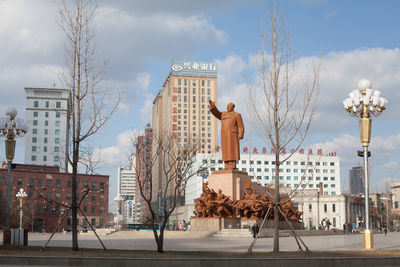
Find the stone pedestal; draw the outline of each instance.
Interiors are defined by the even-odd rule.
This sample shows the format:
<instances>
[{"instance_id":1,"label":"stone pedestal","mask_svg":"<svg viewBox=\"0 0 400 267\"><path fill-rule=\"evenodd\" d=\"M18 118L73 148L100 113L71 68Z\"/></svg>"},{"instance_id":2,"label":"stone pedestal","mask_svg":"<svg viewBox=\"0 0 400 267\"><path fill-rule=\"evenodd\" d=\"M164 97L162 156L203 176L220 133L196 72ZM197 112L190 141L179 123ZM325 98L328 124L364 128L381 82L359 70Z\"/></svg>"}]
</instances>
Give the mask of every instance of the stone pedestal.
<instances>
[{"instance_id":1,"label":"stone pedestal","mask_svg":"<svg viewBox=\"0 0 400 267\"><path fill-rule=\"evenodd\" d=\"M247 180L247 183L251 183L251 180L247 172L244 172L236 170L219 170L221 171L216 171L211 174L208 178L208 187L216 192L221 188L223 195L230 196L232 200L239 200L244 198L245 192L244 184Z\"/></svg>"},{"instance_id":2,"label":"stone pedestal","mask_svg":"<svg viewBox=\"0 0 400 267\"><path fill-rule=\"evenodd\" d=\"M240 218L199 218L193 217L190 224L191 226L188 230L195 231L215 231L213 232L219 231L223 229L241 229L241 224L240 226L241 221Z\"/></svg>"}]
</instances>

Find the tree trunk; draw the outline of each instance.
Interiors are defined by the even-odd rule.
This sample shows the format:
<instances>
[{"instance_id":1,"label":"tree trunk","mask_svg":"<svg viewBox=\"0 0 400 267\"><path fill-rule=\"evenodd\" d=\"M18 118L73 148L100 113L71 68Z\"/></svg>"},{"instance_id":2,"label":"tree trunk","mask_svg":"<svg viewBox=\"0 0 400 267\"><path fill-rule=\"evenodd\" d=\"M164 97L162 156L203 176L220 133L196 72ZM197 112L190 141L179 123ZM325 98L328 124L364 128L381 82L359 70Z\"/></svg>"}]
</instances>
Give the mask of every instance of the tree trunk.
<instances>
[{"instance_id":1,"label":"tree trunk","mask_svg":"<svg viewBox=\"0 0 400 267\"><path fill-rule=\"evenodd\" d=\"M79 143L75 143L73 147L74 151L73 152L73 161L72 165L73 169L72 176L72 206L71 204L72 222L72 250L75 251L79 251L78 240L77 219L78 208L77 203L77 183L78 169Z\"/></svg>"},{"instance_id":2,"label":"tree trunk","mask_svg":"<svg viewBox=\"0 0 400 267\"><path fill-rule=\"evenodd\" d=\"M279 170L280 166L279 161L279 156L278 152L276 152L275 157L275 195L274 216L274 235L273 252L277 253L278 251L279 253L279 209L278 207L280 199L279 192Z\"/></svg>"},{"instance_id":3,"label":"tree trunk","mask_svg":"<svg viewBox=\"0 0 400 267\"><path fill-rule=\"evenodd\" d=\"M160 228L160 231L159 236L156 230L153 230L154 234L156 238L157 248L157 252L160 253L164 253L163 249L164 233L164 229Z\"/></svg>"}]
</instances>

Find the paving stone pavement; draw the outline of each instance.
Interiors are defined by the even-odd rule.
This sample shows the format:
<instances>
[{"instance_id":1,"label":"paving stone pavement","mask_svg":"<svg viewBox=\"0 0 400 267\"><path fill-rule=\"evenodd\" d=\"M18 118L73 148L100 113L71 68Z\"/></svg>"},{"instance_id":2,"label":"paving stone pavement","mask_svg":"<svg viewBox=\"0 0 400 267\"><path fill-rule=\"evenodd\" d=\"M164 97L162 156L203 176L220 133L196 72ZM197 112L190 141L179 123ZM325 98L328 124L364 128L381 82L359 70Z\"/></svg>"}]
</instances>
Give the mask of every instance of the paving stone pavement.
<instances>
[{"instance_id":1,"label":"paving stone pavement","mask_svg":"<svg viewBox=\"0 0 400 267\"><path fill-rule=\"evenodd\" d=\"M249 238L216 238L208 237L211 233L203 232L180 232L166 232L165 244L164 246L165 250L178 251L226 251L239 252L247 250L252 241L251 235ZM311 251L334 251L359 250L363 248L363 234L356 234L354 235L306 236L302 238ZM106 236L100 236L107 249L140 250L155 250L156 246L152 232L125 232L125 231ZM380 250L400 250L400 231L386 235L380 234L374 234L374 241L375 249ZM69 247L71 244L71 234L55 234L48 246L63 247ZM79 246L85 248L102 248L95 236L91 235L79 235ZM293 251L299 249L293 237L280 237L280 251ZM44 234L29 233L29 246L43 246L51 234ZM273 238L262 238L257 241L254 251L272 251ZM0 233L0 245L2 241L2 236Z\"/></svg>"}]
</instances>

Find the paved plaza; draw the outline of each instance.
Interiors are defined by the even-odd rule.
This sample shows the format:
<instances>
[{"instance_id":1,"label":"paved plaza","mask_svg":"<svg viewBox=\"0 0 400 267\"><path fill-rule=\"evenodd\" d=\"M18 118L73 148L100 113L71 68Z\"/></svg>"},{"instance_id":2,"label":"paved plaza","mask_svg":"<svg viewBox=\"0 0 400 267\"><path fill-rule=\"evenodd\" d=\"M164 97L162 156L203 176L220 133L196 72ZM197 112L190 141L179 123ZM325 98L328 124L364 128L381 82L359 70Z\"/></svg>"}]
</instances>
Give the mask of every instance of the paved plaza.
<instances>
[{"instance_id":1,"label":"paved plaza","mask_svg":"<svg viewBox=\"0 0 400 267\"><path fill-rule=\"evenodd\" d=\"M166 233L164 249L172 251L218 251L243 252L247 250L252 241L252 237L246 238L215 238L209 237L209 233L203 232L167 232ZM355 234L353 235L306 236L301 237L311 251L338 251L361 250L363 247L363 234ZM134 250L155 250L156 246L152 232L130 232L124 231L105 236L100 236L107 249ZM386 235L380 234L374 234L374 241L375 249L380 250L400 250L400 231ZM53 247L67 247L71 246L71 234L55 234L48 246ZM79 246L83 248L102 248L95 236L91 235L79 235ZM29 246L43 246L51 234L45 234L29 233ZM280 237L280 247L281 251L296 251L298 247L293 237ZM253 251L272 251L273 238L259 238ZM0 235L0 243L2 238Z\"/></svg>"}]
</instances>

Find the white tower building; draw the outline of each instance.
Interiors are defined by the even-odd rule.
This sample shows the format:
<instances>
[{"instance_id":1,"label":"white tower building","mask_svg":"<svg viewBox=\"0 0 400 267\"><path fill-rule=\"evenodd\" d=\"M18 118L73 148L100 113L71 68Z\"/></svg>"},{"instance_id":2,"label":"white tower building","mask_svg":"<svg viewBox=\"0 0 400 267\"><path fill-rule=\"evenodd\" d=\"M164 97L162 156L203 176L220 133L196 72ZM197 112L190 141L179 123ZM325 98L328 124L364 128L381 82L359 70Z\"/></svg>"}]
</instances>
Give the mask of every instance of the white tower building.
<instances>
[{"instance_id":1,"label":"white tower building","mask_svg":"<svg viewBox=\"0 0 400 267\"><path fill-rule=\"evenodd\" d=\"M61 171L66 171L68 166L67 157L69 146L69 118L70 90L66 89L46 88L25 88L27 102L26 105L26 119L29 130L25 138L25 164L56 166L60 167Z\"/></svg>"},{"instance_id":2,"label":"white tower building","mask_svg":"<svg viewBox=\"0 0 400 267\"><path fill-rule=\"evenodd\" d=\"M118 167L118 196L122 197L121 206L121 213L123 220L127 223L133 223L135 218L135 203L136 181L136 174L135 170L132 165L129 167ZM135 163L135 157L131 157L131 163Z\"/></svg>"}]
</instances>

